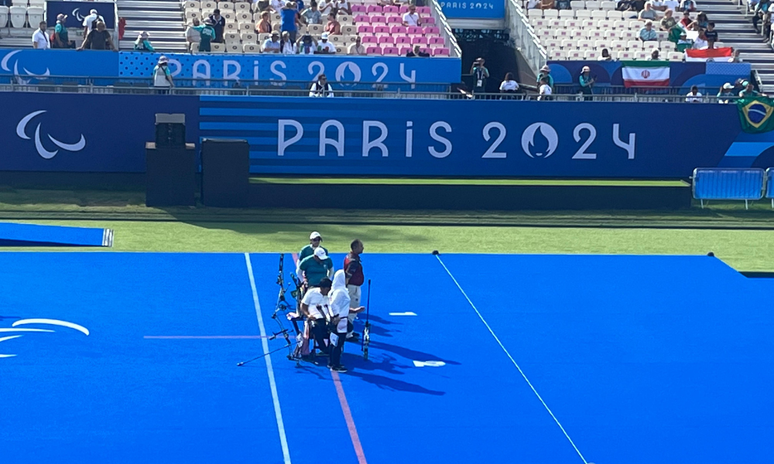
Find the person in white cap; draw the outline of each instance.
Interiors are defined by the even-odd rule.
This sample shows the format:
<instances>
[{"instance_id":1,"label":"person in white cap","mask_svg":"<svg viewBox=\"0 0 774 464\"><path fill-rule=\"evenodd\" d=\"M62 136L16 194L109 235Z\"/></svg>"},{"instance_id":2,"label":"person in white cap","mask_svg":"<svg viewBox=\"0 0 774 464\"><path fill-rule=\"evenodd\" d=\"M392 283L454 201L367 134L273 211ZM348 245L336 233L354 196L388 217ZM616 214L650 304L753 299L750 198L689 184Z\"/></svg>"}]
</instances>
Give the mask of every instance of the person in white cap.
<instances>
[{"instance_id":1,"label":"person in white cap","mask_svg":"<svg viewBox=\"0 0 774 464\"><path fill-rule=\"evenodd\" d=\"M313 255L315 250L320 247L323 240L320 233L314 230L310 235L309 240L310 243L301 249L298 255L298 260L299 262L309 256ZM328 250L323 247L322 248L327 254Z\"/></svg>"},{"instance_id":2,"label":"person in white cap","mask_svg":"<svg viewBox=\"0 0 774 464\"><path fill-rule=\"evenodd\" d=\"M308 256L302 260L299 260L295 274L301 278L303 275L303 280L307 283L309 287L317 287L322 279L327 277L330 278L334 272L333 263L331 259L324 248L318 246L314 251L313 256Z\"/></svg>"},{"instance_id":3,"label":"person in white cap","mask_svg":"<svg viewBox=\"0 0 774 464\"><path fill-rule=\"evenodd\" d=\"M103 17L99 15L96 9L91 9L89 15L85 17L82 24L84 27L84 38L86 38L91 31L95 28L96 21L104 21Z\"/></svg>"},{"instance_id":4,"label":"person in white cap","mask_svg":"<svg viewBox=\"0 0 774 464\"><path fill-rule=\"evenodd\" d=\"M173 80L168 66L168 58L165 56L161 56L158 61L158 64L154 67L153 74L153 83L154 87L158 88L167 89L174 86Z\"/></svg>"},{"instance_id":5,"label":"person in white cap","mask_svg":"<svg viewBox=\"0 0 774 464\"><path fill-rule=\"evenodd\" d=\"M548 81L548 85L552 88L554 84L553 78L550 74L550 68L548 65L544 65L540 70L540 72L538 76L537 77L537 85L539 86L541 85L541 81L543 77L547 77Z\"/></svg>"},{"instance_id":6,"label":"person in white cap","mask_svg":"<svg viewBox=\"0 0 774 464\"><path fill-rule=\"evenodd\" d=\"M321 40L318 46L318 54L336 54L336 49L334 45L328 41L329 35L326 31L321 36Z\"/></svg>"},{"instance_id":7,"label":"person in white cap","mask_svg":"<svg viewBox=\"0 0 774 464\"><path fill-rule=\"evenodd\" d=\"M580 93L584 95L584 100L588 101L592 100L592 96L593 92L592 89L595 82L595 77L591 76L589 66L584 66L579 77Z\"/></svg>"},{"instance_id":8,"label":"person in white cap","mask_svg":"<svg viewBox=\"0 0 774 464\"><path fill-rule=\"evenodd\" d=\"M723 104L727 104L731 101L735 101L737 96L734 90L734 86L730 83L725 83L722 87L718 94L717 93L718 102Z\"/></svg>"},{"instance_id":9,"label":"person in white cap","mask_svg":"<svg viewBox=\"0 0 774 464\"><path fill-rule=\"evenodd\" d=\"M65 24L66 24L67 15L61 13L57 15L57 22L55 27L54 38L52 45L53 48L75 48L75 42L69 39L69 35Z\"/></svg>"},{"instance_id":10,"label":"person in white cap","mask_svg":"<svg viewBox=\"0 0 774 464\"><path fill-rule=\"evenodd\" d=\"M149 34L143 30L138 36L135 42L134 47L134 51L143 51L154 52L155 50L151 44L149 40Z\"/></svg>"}]
</instances>

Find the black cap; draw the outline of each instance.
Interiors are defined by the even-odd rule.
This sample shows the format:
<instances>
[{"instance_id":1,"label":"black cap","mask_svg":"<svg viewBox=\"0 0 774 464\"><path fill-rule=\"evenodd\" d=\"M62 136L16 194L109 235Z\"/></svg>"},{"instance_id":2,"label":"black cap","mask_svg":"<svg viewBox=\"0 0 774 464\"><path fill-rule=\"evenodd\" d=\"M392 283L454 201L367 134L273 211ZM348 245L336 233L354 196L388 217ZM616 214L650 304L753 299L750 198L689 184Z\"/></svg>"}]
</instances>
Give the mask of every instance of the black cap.
<instances>
[{"instance_id":1,"label":"black cap","mask_svg":"<svg viewBox=\"0 0 774 464\"><path fill-rule=\"evenodd\" d=\"M331 288L332 286L332 281L328 278L326 277L320 280L319 286L322 288Z\"/></svg>"}]
</instances>

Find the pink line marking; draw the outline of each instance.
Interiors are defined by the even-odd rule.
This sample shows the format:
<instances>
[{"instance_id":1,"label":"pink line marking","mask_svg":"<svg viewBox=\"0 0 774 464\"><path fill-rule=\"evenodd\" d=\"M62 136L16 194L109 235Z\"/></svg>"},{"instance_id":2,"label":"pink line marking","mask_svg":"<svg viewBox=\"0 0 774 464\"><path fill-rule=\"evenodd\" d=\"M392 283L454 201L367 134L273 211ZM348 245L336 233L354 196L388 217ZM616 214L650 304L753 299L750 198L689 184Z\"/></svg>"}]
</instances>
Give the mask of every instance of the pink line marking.
<instances>
[{"instance_id":1,"label":"pink line marking","mask_svg":"<svg viewBox=\"0 0 774 464\"><path fill-rule=\"evenodd\" d=\"M296 264L297 266L298 260L298 253L293 253L291 254L294 264Z\"/></svg>"},{"instance_id":2,"label":"pink line marking","mask_svg":"<svg viewBox=\"0 0 774 464\"><path fill-rule=\"evenodd\" d=\"M143 339L260 339L265 337L257 335L220 335L222 336L215 335L210 336L144 336Z\"/></svg>"},{"instance_id":3,"label":"pink line marking","mask_svg":"<svg viewBox=\"0 0 774 464\"><path fill-rule=\"evenodd\" d=\"M367 464L363 449L361 444L353 417L346 398L340 378L337 372L333 371L331 373L345 419L351 439L359 464Z\"/></svg>"}]
</instances>

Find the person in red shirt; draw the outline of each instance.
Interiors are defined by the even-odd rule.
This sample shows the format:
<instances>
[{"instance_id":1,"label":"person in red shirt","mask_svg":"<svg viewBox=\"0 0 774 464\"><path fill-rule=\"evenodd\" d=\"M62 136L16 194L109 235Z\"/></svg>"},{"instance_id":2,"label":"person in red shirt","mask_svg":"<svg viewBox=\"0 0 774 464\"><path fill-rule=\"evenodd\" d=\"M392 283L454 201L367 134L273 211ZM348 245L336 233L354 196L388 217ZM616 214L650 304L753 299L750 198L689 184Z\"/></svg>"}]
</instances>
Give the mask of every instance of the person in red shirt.
<instances>
[{"instance_id":1,"label":"person in red shirt","mask_svg":"<svg viewBox=\"0 0 774 464\"><path fill-rule=\"evenodd\" d=\"M360 308L361 288L365 280L360 256L364 250L364 246L361 240L357 239L351 243L351 251L345 258L343 268L346 274L346 282L348 291L350 298L350 308ZM357 315L350 312L349 317L347 339L357 338L358 334L353 331L353 322Z\"/></svg>"}]
</instances>

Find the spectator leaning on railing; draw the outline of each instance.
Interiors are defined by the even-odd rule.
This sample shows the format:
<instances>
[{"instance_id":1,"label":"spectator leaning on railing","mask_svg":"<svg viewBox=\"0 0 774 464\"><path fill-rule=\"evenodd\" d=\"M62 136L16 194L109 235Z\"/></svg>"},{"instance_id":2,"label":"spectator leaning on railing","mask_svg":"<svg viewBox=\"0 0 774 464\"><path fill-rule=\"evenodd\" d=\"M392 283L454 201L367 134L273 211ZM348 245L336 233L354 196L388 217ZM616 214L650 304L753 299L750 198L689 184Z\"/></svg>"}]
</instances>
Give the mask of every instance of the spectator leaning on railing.
<instances>
[{"instance_id":1,"label":"spectator leaning on railing","mask_svg":"<svg viewBox=\"0 0 774 464\"><path fill-rule=\"evenodd\" d=\"M96 21L96 28L92 30L86 38L81 46L77 49L78 51L86 49L93 50L116 50L109 32L106 29L105 23L101 21Z\"/></svg>"},{"instance_id":2,"label":"spectator leaning on railing","mask_svg":"<svg viewBox=\"0 0 774 464\"><path fill-rule=\"evenodd\" d=\"M328 82L325 74L320 74L317 80L311 85L309 96L312 97L334 97L333 89Z\"/></svg>"},{"instance_id":3,"label":"spectator leaning on railing","mask_svg":"<svg viewBox=\"0 0 774 464\"><path fill-rule=\"evenodd\" d=\"M695 85L691 87L690 91L687 95L685 101L689 103L701 103L702 101L702 94L698 91L698 87Z\"/></svg>"},{"instance_id":4,"label":"spectator leaning on railing","mask_svg":"<svg viewBox=\"0 0 774 464\"><path fill-rule=\"evenodd\" d=\"M513 73L507 72L505 76L503 81L501 83L499 89L500 93L509 94L517 93L519 90L519 84L515 81Z\"/></svg>"},{"instance_id":5,"label":"spectator leaning on railing","mask_svg":"<svg viewBox=\"0 0 774 464\"><path fill-rule=\"evenodd\" d=\"M161 56L158 61L158 63L153 70L153 86L157 88L167 89L175 86L168 66L168 58L165 56Z\"/></svg>"},{"instance_id":6,"label":"spectator leaning on railing","mask_svg":"<svg viewBox=\"0 0 774 464\"><path fill-rule=\"evenodd\" d=\"M82 24L84 27L84 41L88 34L95 28L95 24L98 20L104 22L104 18L98 14L97 9L91 9L89 15L85 17Z\"/></svg>"}]
</instances>

